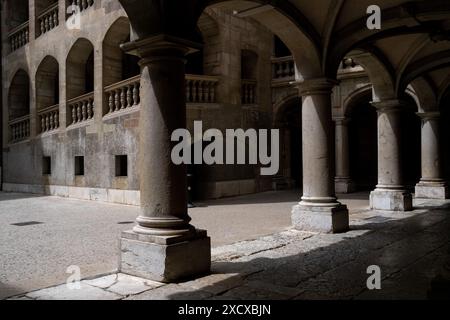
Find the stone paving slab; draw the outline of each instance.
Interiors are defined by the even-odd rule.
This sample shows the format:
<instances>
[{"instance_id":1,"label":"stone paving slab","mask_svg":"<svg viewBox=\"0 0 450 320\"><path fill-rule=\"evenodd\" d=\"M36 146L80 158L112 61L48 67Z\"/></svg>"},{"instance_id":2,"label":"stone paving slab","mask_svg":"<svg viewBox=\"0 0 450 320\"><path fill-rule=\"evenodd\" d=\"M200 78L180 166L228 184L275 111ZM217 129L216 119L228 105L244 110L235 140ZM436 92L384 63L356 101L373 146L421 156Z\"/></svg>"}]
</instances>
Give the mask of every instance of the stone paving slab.
<instances>
[{"instance_id":1,"label":"stone paving slab","mask_svg":"<svg viewBox=\"0 0 450 320\"><path fill-rule=\"evenodd\" d=\"M357 217L352 217L350 231L342 234L319 234L288 230L275 234L220 247L214 249L214 261L212 265L212 274L201 278L176 284L164 284L122 274L113 274L82 281L82 290L69 290L63 285L29 293L12 299L88 299L167 300L238 300L332 299L423 299L429 296L431 284L434 280L440 285L439 294L450 288L450 211L446 201L441 208L426 208L429 202L423 202L421 209L405 214L366 211L359 213ZM367 268L371 265L379 265L382 271L382 291L368 291L366 283L368 277ZM443 278L439 276L444 267Z\"/></svg>"}]
</instances>

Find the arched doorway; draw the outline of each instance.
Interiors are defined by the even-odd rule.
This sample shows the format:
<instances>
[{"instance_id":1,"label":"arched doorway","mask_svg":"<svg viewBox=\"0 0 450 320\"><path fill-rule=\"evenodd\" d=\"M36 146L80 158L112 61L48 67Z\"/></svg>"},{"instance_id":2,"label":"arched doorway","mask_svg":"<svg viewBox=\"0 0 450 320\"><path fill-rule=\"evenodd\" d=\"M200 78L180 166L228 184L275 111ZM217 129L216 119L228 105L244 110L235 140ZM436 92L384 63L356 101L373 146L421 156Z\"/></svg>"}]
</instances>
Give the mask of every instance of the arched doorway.
<instances>
[{"instance_id":1,"label":"arched doorway","mask_svg":"<svg viewBox=\"0 0 450 320\"><path fill-rule=\"evenodd\" d=\"M418 108L413 98L409 95L404 97L407 103L400 117L401 133L401 149L403 177L404 183L408 190L409 191L414 192L415 185L420 181L421 175L421 121L420 117L416 115Z\"/></svg>"},{"instance_id":2,"label":"arched doorway","mask_svg":"<svg viewBox=\"0 0 450 320\"><path fill-rule=\"evenodd\" d=\"M8 98L9 135L9 141L13 143L26 139L30 136L30 121L29 117L30 111L30 82L29 77L26 71L19 69L13 78L9 89Z\"/></svg>"},{"instance_id":3,"label":"arched doorway","mask_svg":"<svg viewBox=\"0 0 450 320\"><path fill-rule=\"evenodd\" d=\"M276 189L295 188L301 188L303 175L302 168L302 141L301 108L301 98L297 97L292 97L282 105L276 115L276 124L273 126L280 129L280 175L276 177L274 183Z\"/></svg>"},{"instance_id":4,"label":"arched doorway","mask_svg":"<svg viewBox=\"0 0 450 320\"><path fill-rule=\"evenodd\" d=\"M443 170L444 176L447 182L450 182L450 126L448 125L450 122L450 106L449 108L450 100L450 91L448 91L441 100L440 106L441 118L441 127L440 125L441 131L441 144L443 160L442 165L443 163Z\"/></svg>"},{"instance_id":5,"label":"arched doorway","mask_svg":"<svg viewBox=\"0 0 450 320\"><path fill-rule=\"evenodd\" d=\"M36 106L38 117L37 125L38 133L42 133L48 131L56 129L59 127L59 68L58 63L54 57L46 56L39 66L36 75Z\"/></svg>"},{"instance_id":6,"label":"arched doorway","mask_svg":"<svg viewBox=\"0 0 450 320\"><path fill-rule=\"evenodd\" d=\"M354 183L357 191L369 191L375 189L377 182L377 113L375 108L371 105L372 95L371 90L367 90L348 104L347 115L349 122L348 134L349 140L349 154L350 176Z\"/></svg>"}]
</instances>

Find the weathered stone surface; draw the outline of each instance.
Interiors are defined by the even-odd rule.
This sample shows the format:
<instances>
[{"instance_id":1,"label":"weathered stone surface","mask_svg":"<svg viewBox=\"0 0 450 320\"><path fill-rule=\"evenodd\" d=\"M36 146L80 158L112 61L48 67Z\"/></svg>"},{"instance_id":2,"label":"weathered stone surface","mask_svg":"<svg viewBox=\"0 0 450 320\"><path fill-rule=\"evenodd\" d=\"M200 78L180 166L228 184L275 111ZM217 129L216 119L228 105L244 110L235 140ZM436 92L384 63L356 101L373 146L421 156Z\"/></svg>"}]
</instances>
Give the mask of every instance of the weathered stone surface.
<instances>
[{"instance_id":1,"label":"weathered stone surface","mask_svg":"<svg viewBox=\"0 0 450 320\"><path fill-rule=\"evenodd\" d=\"M123 273L163 282L171 282L186 278L202 275L209 273L211 264L210 245L210 237L205 237L168 245L164 245L148 242L131 240L126 238L121 238L121 257L119 270Z\"/></svg>"},{"instance_id":2,"label":"weathered stone surface","mask_svg":"<svg viewBox=\"0 0 450 320\"><path fill-rule=\"evenodd\" d=\"M159 288L126 298L125 300L202 300L211 297L212 295L211 293L175 284L170 284Z\"/></svg>"},{"instance_id":3,"label":"weathered stone surface","mask_svg":"<svg viewBox=\"0 0 450 320\"><path fill-rule=\"evenodd\" d=\"M409 211L413 209L412 202L412 194L402 191L374 190L370 195L370 206L373 210L396 211Z\"/></svg>"},{"instance_id":4,"label":"weathered stone surface","mask_svg":"<svg viewBox=\"0 0 450 320\"><path fill-rule=\"evenodd\" d=\"M298 205L293 208L292 213L292 223L295 228L299 230L311 231L327 233L338 233L347 231L349 226L349 220L348 211L345 206L331 207L310 206Z\"/></svg>"},{"instance_id":5,"label":"weathered stone surface","mask_svg":"<svg viewBox=\"0 0 450 320\"><path fill-rule=\"evenodd\" d=\"M55 287L53 287L29 293L25 296L38 300L117 300L123 298L120 295L110 292L101 289L96 287L91 286L85 283L80 283L80 289L71 289L65 284Z\"/></svg>"},{"instance_id":6,"label":"weathered stone surface","mask_svg":"<svg viewBox=\"0 0 450 320\"><path fill-rule=\"evenodd\" d=\"M99 287L106 290L123 296L127 296L140 293L149 290L162 286L164 284L157 282L153 281L128 275L119 273L119 274L110 275L105 277L91 280L87 280L83 281L83 282L92 286Z\"/></svg>"}]
</instances>

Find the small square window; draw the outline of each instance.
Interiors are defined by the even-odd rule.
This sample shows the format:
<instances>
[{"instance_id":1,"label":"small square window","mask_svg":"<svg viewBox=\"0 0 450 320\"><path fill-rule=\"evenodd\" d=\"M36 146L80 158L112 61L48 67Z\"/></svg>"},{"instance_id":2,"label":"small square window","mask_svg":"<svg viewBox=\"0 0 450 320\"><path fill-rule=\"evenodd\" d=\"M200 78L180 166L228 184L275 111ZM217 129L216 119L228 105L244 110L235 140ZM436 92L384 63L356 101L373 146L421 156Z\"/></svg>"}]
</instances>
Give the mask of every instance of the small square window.
<instances>
[{"instance_id":1,"label":"small square window","mask_svg":"<svg viewBox=\"0 0 450 320\"><path fill-rule=\"evenodd\" d=\"M45 175L51 175L51 157L47 156L45 156L43 157L42 168L42 174Z\"/></svg>"},{"instance_id":2,"label":"small square window","mask_svg":"<svg viewBox=\"0 0 450 320\"><path fill-rule=\"evenodd\" d=\"M75 176L84 176L84 156L76 156L75 159Z\"/></svg>"},{"instance_id":3,"label":"small square window","mask_svg":"<svg viewBox=\"0 0 450 320\"><path fill-rule=\"evenodd\" d=\"M115 158L115 173L116 177L124 177L128 176L128 166L127 155L116 155Z\"/></svg>"}]
</instances>

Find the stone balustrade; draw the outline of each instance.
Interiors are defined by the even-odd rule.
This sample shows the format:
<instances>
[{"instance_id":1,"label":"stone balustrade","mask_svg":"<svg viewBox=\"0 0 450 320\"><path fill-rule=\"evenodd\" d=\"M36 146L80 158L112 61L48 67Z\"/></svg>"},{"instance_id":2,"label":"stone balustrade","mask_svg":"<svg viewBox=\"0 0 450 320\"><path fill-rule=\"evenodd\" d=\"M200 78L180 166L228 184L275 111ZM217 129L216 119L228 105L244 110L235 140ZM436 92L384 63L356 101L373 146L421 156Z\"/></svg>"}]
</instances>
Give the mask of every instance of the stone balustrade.
<instances>
[{"instance_id":1,"label":"stone balustrade","mask_svg":"<svg viewBox=\"0 0 450 320\"><path fill-rule=\"evenodd\" d=\"M124 80L109 86L105 87L105 100L108 105L108 114L109 114L138 105L140 102L140 75L132 78Z\"/></svg>"},{"instance_id":2,"label":"stone balustrade","mask_svg":"<svg viewBox=\"0 0 450 320\"><path fill-rule=\"evenodd\" d=\"M58 3L56 3L52 5L37 17L38 24L39 28L39 32L38 36L46 33L59 25L58 8Z\"/></svg>"},{"instance_id":3,"label":"stone balustrade","mask_svg":"<svg viewBox=\"0 0 450 320\"><path fill-rule=\"evenodd\" d=\"M72 125L83 122L93 119L94 115L94 93L92 92L87 94L86 94L70 100L67 102L69 113L69 119L70 117L69 125Z\"/></svg>"},{"instance_id":4,"label":"stone balustrade","mask_svg":"<svg viewBox=\"0 0 450 320\"><path fill-rule=\"evenodd\" d=\"M55 105L43 109L39 111L38 112L38 124L40 127L39 133L43 133L51 131L58 129L60 124L59 115L59 105Z\"/></svg>"},{"instance_id":5,"label":"stone balustrade","mask_svg":"<svg viewBox=\"0 0 450 320\"><path fill-rule=\"evenodd\" d=\"M85 10L92 6L96 2L93 0L69 0L69 3L68 8L72 6L74 6L78 7L80 12ZM73 13L73 10L71 14L70 12L68 15L69 18Z\"/></svg>"},{"instance_id":6,"label":"stone balustrade","mask_svg":"<svg viewBox=\"0 0 450 320\"><path fill-rule=\"evenodd\" d=\"M10 135L10 140L9 138L10 143L14 143L19 142L25 140L30 137L30 115L27 115L10 121L9 123Z\"/></svg>"},{"instance_id":7,"label":"stone balustrade","mask_svg":"<svg viewBox=\"0 0 450 320\"><path fill-rule=\"evenodd\" d=\"M294 80L295 76L295 64L292 56L286 56L288 57L274 58L272 59L273 73L273 79L276 80Z\"/></svg>"},{"instance_id":8,"label":"stone balustrade","mask_svg":"<svg viewBox=\"0 0 450 320\"><path fill-rule=\"evenodd\" d=\"M196 75L186 74L186 103L216 103L216 87L219 81L218 77L201 75Z\"/></svg>"},{"instance_id":9,"label":"stone balustrade","mask_svg":"<svg viewBox=\"0 0 450 320\"><path fill-rule=\"evenodd\" d=\"M242 79L241 82L242 87L241 92L241 101L243 105L251 105L256 104L257 83L257 80Z\"/></svg>"},{"instance_id":10,"label":"stone balustrade","mask_svg":"<svg viewBox=\"0 0 450 320\"><path fill-rule=\"evenodd\" d=\"M24 46L28 43L29 43L29 23L28 21L15 28L9 33L8 38L10 46L11 52L12 52Z\"/></svg>"}]
</instances>

